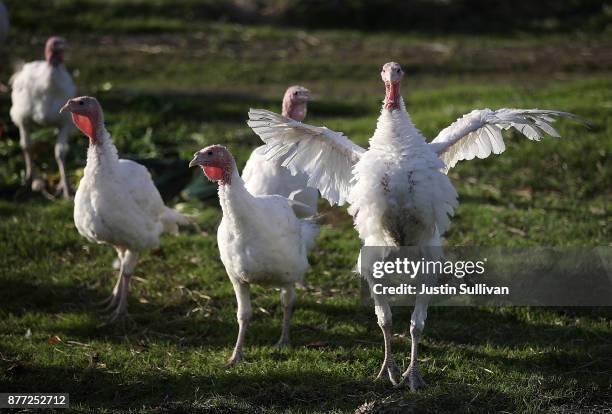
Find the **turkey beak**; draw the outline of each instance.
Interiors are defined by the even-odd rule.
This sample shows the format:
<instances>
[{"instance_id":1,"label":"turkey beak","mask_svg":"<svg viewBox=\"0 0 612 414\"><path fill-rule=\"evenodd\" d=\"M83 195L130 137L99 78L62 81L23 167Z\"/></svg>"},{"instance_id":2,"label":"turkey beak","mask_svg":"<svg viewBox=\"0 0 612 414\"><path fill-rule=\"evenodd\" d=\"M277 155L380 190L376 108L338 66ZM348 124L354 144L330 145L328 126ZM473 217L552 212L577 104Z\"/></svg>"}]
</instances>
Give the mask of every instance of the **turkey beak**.
<instances>
[{"instance_id":1,"label":"turkey beak","mask_svg":"<svg viewBox=\"0 0 612 414\"><path fill-rule=\"evenodd\" d=\"M200 154L199 152L194 154L194 158L190 161L189 165L190 169L192 167L201 165L200 158Z\"/></svg>"},{"instance_id":2,"label":"turkey beak","mask_svg":"<svg viewBox=\"0 0 612 414\"><path fill-rule=\"evenodd\" d=\"M71 100L68 100L64 106L59 110L59 113L64 113L65 111L69 110L70 104L71 104Z\"/></svg>"}]
</instances>

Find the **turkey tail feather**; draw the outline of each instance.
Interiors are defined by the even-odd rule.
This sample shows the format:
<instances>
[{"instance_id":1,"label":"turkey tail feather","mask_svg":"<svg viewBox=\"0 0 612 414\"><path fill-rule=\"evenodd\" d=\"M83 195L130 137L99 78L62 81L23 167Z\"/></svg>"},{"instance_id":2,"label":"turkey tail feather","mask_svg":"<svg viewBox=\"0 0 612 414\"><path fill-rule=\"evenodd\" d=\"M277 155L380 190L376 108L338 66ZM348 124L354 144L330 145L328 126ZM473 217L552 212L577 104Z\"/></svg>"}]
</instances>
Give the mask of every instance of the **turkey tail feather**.
<instances>
[{"instance_id":1,"label":"turkey tail feather","mask_svg":"<svg viewBox=\"0 0 612 414\"><path fill-rule=\"evenodd\" d=\"M181 213L173 209L166 207L162 215L162 221L164 229L164 233L177 234L179 229L179 225L189 225L193 224L193 220L188 216Z\"/></svg>"}]
</instances>

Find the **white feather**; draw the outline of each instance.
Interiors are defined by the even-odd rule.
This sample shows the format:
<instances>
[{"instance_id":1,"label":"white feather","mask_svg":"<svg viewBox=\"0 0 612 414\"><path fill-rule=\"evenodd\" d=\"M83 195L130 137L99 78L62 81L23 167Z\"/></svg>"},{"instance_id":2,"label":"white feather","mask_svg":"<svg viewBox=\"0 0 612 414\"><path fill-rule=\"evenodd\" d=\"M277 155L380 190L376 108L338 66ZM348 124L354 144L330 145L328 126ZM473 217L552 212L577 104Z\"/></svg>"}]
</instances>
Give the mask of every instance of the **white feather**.
<instances>
[{"instance_id":1,"label":"white feather","mask_svg":"<svg viewBox=\"0 0 612 414\"><path fill-rule=\"evenodd\" d=\"M342 134L323 127L316 127L287 118L269 111L258 109L250 109L248 124L267 145L262 151L269 160L283 159L282 165L290 169L293 175L304 173L308 176L308 186L318 189L323 197L332 204L344 204L351 188L352 168L365 150L352 142Z\"/></svg>"},{"instance_id":2,"label":"white feather","mask_svg":"<svg viewBox=\"0 0 612 414\"><path fill-rule=\"evenodd\" d=\"M11 77L10 84L12 88L11 96L12 104L10 111L11 118L16 125L22 127L32 123L42 126L68 127L72 128L72 122L68 113L60 114L59 111L68 99L75 97L76 93L76 87L64 65L54 67L45 61L34 61L23 65L20 70Z\"/></svg>"},{"instance_id":3,"label":"white feather","mask_svg":"<svg viewBox=\"0 0 612 414\"><path fill-rule=\"evenodd\" d=\"M113 246L138 252L157 247L161 233L175 231L177 223L184 224L187 220L183 215L166 207L147 169L134 161L118 159L117 151L107 131L103 130L99 135L99 145L89 145L87 163L75 196L74 219L78 232L92 242L109 244Z\"/></svg>"},{"instance_id":4,"label":"white feather","mask_svg":"<svg viewBox=\"0 0 612 414\"><path fill-rule=\"evenodd\" d=\"M308 267L307 254L308 247L312 245L318 233L318 226L310 220L299 220L293 212L290 200L284 197L276 195L254 196L247 190L242 179L234 167L231 183L219 186L219 198L223 213L223 217L217 235L221 258L229 276L233 281L241 283L255 283L276 286L284 286L290 284L303 282L303 277Z\"/></svg>"},{"instance_id":5,"label":"white feather","mask_svg":"<svg viewBox=\"0 0 612 414\"><path fill-rule=\"evenodd\" d=\"M316 214L318 197L318 191L314 188L307 186L308 182L308 176L302 172L292 175L288 168L282 167L283 158L268 160L265 154L265 146L261 146L253 151L244 168L242 173L242 177L249 192L254 195L279 195L288 198L293 194L293 199L307 205L315 212L311 215Z\"/></svg>"},{"instance_id":6,"label":"white feather","mask_svg":"<svg viewBox=\"0 0 612 414\"><path fill-rule=\"evenodd\" d=\"M443 130L439 134L432 142L430 146L445 164L444 171L446 172L460 161L473 159L474 157L485 158L492 154L499 154L506 150L502 135L502 130L514 128L531 140L539 141L545 133L554 137L559 137L558 133L551 125L556 117L564 117L586 122L582 118L566 112L551 110L525 109L509 109L505 108L494 111L489 109L475 110L465 115Z\"/></svg>"}]
</instances>

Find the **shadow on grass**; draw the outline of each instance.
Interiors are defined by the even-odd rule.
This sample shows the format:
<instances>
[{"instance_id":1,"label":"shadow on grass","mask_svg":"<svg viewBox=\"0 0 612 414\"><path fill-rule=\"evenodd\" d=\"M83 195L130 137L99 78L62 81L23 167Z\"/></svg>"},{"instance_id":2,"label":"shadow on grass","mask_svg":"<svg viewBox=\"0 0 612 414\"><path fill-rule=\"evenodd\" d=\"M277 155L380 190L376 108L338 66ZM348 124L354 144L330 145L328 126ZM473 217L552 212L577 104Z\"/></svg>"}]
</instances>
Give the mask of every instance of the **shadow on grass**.
<instances>
[{"instance_id":1,"label":"shadow on grass","mask_svg":"<svg viewBox=\"0 0 612 414\"><path fill-rule=\"evenodd\" d=\"M0 294L0 313L23 317L29 314L45 314L52 318L58 314L69 314L82 319L67 323L57 320L57 330L67 337L82 341L101 339L115 343L123 343L127 340L137 342L143 338L160 340L182 346L192 347L227 348L233 345L237 332L237 324L234 317L236 304L233 293L215 297L214 317L186 317L193 308L193 302L185 297L171 303L152 299L147 303L139 303L135 295L130 296L130 319L112 324L105 323L110 312L96 304L111 294L109 290L82 283L70 283L32 282L21 279L0 280L4 288ZM279 303L275 303L271 315L254 314L247 332L247 346L272 346L280 335L282 318ZM292 326L294 347L301 347L315 341L324 341L330 346L353 346L361 336L354 334L328 333L323 329L294 320ZM367 309L355 309L352 313L349 307L338 307L344 311L333 313L334 306L327 305L322 308L300 299L295 310L309 309L325 313L333 324L355 318L355 313L360 313L362 318L367 319ZM55 322L51 322L51 330Z\"/></svg>"},{"instance_id":2,"label":"shadow on grass","mask_svg":"<svg viewBox=\"0 0 612 414\"><path fill-rule=\"evenodd\" d=\"M358 379L349 373L338 371L333 374L302 366L297 368L281 369L259 373L244 373L232 368L198 375L179 375L162 372L138 374L128 380L121 373L89 367L83 369L63 368L25 364L1 386L6 389L17 389L21 392L36 392L43 388L48 392L69 392L71 405L91 409L110 409L167 408L177 412L258 412L264 409L297 409L309 411L353 410L365 402L390 397L412 401L416 396L406 389L394 389L386 382L365 378ZM479 392L476 388L456 383L455 393L443 393L443 404L456 409L474 401ZM481 399L475 406L494 407L513 407L512 399L505 394L488 390L486 400ZM426 403L431 397L425 393L417 396ZM440 400L441 396L434 390L433 398Z\"/></svg>"},{"instance_id":3,"label":"shadow on grass","mask_svg":"<svg viewBox=\"0 0 612 414\"><path fill-rule=\"evenodd\" d=\"M279 364L256 372L246 372L240 368L226 369L211 363L204 365L200 374L187 373L183 375L163 369L153 372L133 373L88 367L39 365L24 357L17 368L0 377L0 388L24 391L70 392L72 404L88 408L116 408L165 407L169 410L207 412L213 409L239 411L244 406L247 413L260 408L286 409L298 407L308 410L354 409L365 401L400 395L410 400L414 396L406 391L391 389L386 382L373 382L371 378L356 374L351 365L361 363L359 354L365 346L376 358L382 356L381 338L371 308L359 306L337 306L326 303L315 303L306 298L299 301L298 308L325 315L329 325L357 321L366 325L366 333L331 333L324 329L314 329L298 321L293 325L294 343L299 351L311 340L324 341L325 359L340 367L331 374L328 369L283 363L290 357L275 353L267 355L251 346L271 346L280 333L280 318L276 310L272 318L256 315L247 334L247 355L253 355L250 364L265 364L271 360ZM582 388L597 384L604 386L609 376L609 346L612 336L583 328L531 323L522 320L512 313L502 314L490 309L472 308L432 308L425 333L421 357L444 360L450 346L460 354L462 363L475 364L469 375L476 375L478 366L490 367L500 375L517 371L537 376L569 378L579 382ZM225 319L183 317L190 306L186 299L172 304L153 301L147 304L130 303L135 318L133 322L99 327L96 318L61 326L58 333L72 340L88 341L98 339L119 345L161 342L178 346L181 350L216 351L230 348L235 339L236 325L233 319L234 302L231 294L216 298L216 307L228 310ZM88 315L90 303L103 297L107 292L77 284L36 284L26 281L4 281L6 295L0 298L0 311L22 315L29 312L54 314L69 311ZM426 406L461 407L467 404L473 408L499 410L517 405L512 395L492 389L486 385L469 386L455 383L455 370L428 372L428 362L423 362L424 373L432 388L415 397ZM411 308L395 308L395 333L407 329ZM408 357L409 341L407 337L393 340L397 361ZM513 356L503 352L498 355L477 351L487 344L502 349L517 349L521 355ZM22 355L15 345L0 342L0 352L5 356ZM453 383L454 393L443 392L436 384ZM524 348L553 349L524 355ZM482 398L480 387L485 387L486 399Z\"/></svg>"},{"instance_id":4,"label":"shadow on grass","mask_svg":"<svg viewBox=\"0 0 612 414\"><path fill-rule=\"evenodd\" d=\"M161 333L171 342L191 346L211 345L226 346L232 344L236 331L236 323L234 319L235 303L232 293L215 298L215 313L223 317L196 318L184 316L193 308L193 302L185 297L171 303L152 299L147 303L139 303L132 295L129 308L134 318L126 323L100 326L104 321L104 315L95 304L110 294L107 290L78 283L31 282L23 279L2 280L4 288L0 294L0 311L18 316L33 312L44 314L71 313L89 315L92 321L81 325L75 324L61 328L69 335L82 338L103 337L110 335L110 340L118 333L130 332L136 335ZM542 348L554 346L563 349L570 349L584 343L612 343L612 334L574 326L555 325L521 320L513 313L502 314L487 308L431 308L425 331L425 338L429 340L473 346L491 345L499 347L515 347L533 346ZM295 319L292 328L294 332L301 332L304 340L294 335L295 346L299 346L310 340L324 340L331 347L337 346L350 347L361 339L377 343L381 341L380 334L372 308L359 305L335 305L331 303L317 303L305 297L298 301L296 308L297 312L308 310L325 317L326 325L331 327L348 322L361 324L366 327L366 334L329 332L325 327L314 327ZM265 316L256 312L248 332L249 345L271 345L280 332L281 318L280 305L276 302L272 314ZM412 308L408 307L395 307L394 312L394 333L407 332ZM610 311L574 309L572 314L609 317ZM561 315L569 311L564 309L550 311ZM409 349L409 334L403 341Z\"/></svg>"}]
</instances>

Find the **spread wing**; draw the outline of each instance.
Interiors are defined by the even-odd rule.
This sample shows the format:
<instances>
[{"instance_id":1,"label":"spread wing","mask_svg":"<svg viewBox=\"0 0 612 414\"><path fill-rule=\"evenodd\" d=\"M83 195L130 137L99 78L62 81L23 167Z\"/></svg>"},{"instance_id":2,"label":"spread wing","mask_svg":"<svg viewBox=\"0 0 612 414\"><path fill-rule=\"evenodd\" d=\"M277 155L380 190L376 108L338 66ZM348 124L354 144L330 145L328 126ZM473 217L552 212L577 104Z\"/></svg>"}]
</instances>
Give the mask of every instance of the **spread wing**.
<instances>
[{"instance_id":1,"label":"spread wing","mask_svg":"<svg viewBox=\"0 0 612 414\"><path fill-rule=\"evenodd\" d=\"M476 158L487 158L491 153L499 154L506 150L501 131L514 128L531 140L539 141L543 135L548 134L554 137L561 137L551 125L557 116L573 119L588 124L586 120L576 115L562 111L530 109L509 109L505 108L493 111L489 109L475 110L465 115L441 131L437 137L429 144L446 166L445 172L454 167L458 161Z\"/></svg>"},{"instance_id":2,"label":"spread wing","mask_svg":"<svg viewBox=\"0 0 612 414\"><path fill-rule=\"evenodd\" d=\"M308 186L318 189L323 197L332 204L344 204L351 188L352 168L365 150L353 142L341 133L330 130L324 127L317 127L302 123L266 110L256 109L250 109L248 124L259 137L267 144L264 150L268 159L283 159L283 166L287 167L294 175L301 171L305 172L308 176Z\"/></svg>"}]
</instances>

